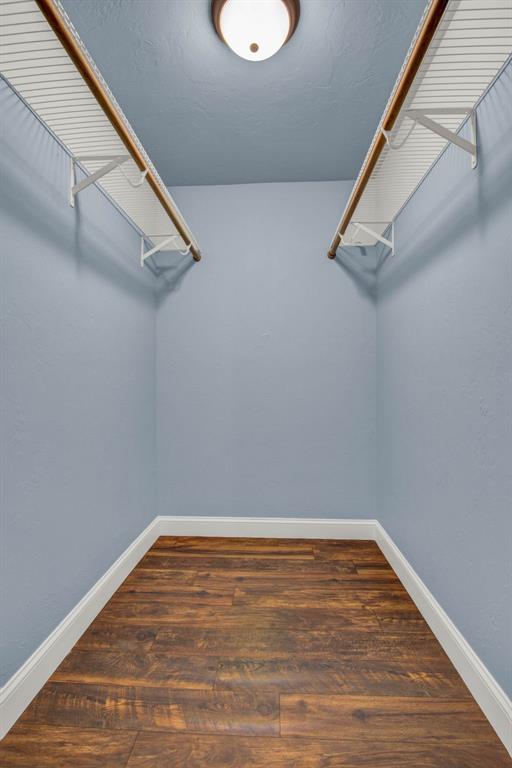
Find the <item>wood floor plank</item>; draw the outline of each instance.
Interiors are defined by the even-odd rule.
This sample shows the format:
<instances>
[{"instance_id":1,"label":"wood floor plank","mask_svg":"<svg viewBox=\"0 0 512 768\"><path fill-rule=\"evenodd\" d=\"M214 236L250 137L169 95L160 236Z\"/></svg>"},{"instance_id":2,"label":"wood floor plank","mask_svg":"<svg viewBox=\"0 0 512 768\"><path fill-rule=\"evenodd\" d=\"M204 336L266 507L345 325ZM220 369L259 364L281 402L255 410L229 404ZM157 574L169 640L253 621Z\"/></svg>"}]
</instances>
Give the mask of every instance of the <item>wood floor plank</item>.
<instances>
[{"instance_id":1,"label":"wood floor plank","mask_svg":"<svg viewBox=\"0 0 512 768\"><path fill-rule=\"evenodd\" d=\"M149 599L160 599L165 600L169 599L185 603L189 602L214 605L231 605L236 586L225 584L221 587L211 588L201 584L187 585L182 589L178 589L175 584L164 578L144 580L132 581L128 584L122 584L115 595L123 600L129 600L131 596L136 598L140 595L144 599L145 594L150 595Z\"/></svg>"},{"instance_id":2,"label":"wood floor plank","mask_svg":"<svg viewBox=\"0 0 512 768\"><path fill-rule=\"evenodd\" d=\"M239 571L235 577L226 572L221 575L217 573L209 573L206 577L199 572L193 584L198 588L234 590L236 587L255 591L264 589L268 592L273 591L273 585L280 590L292 590L297 591L297 582L302 583L314 588L320 588L332 591L334 595L353 589L363 589L373 591L385 591L403 593L403 586L397 578L378 579L365 575L359 575L355 570L344 573L335 574L313 574L306 578L298 579L293 575L274 577L274 574L266 573L263 577L250 572L244 573Z\"/></svg>"},{"instance_id":3,"label":"wood floor plank","mask_svg":"<svg viewBox=\"0 0 512 768\"><path fill-rule=\"evenodd\" d=\"M377 615L394 613L396 615L403 613L409 614L418 612L416 606L406 591L401 592L394 590L388 590L383 584L380 591L374 591L368 590L364 593L361 589L359 593L362 603Z\"/></svg>"},{"instance_id":4,"label":"wood floor plank","mask_svg":"<svg viewBox=\"0 0 512 768\"><path fill-rule=\"evenodd\" d=\"M102 624L96 620L85 632L74 647L75 650L105 650L128 651L137 653L150 651L158 632L158 626L141 626L134 624Z\"/></svg>"},{"instance_id":5,"label":"wood floor plank","mask_svg":"<svg viewBox=\"0 0 512 768\"><path fill-rule=\"evenodd\" d=\"M316 548L324 548L330 550L347 551L351 550L362 551L370 551L381 552L381 551L377 543L372 539L349 539L343 538L341 539L313 539L309 542Z\"/></svg>"},{"instance_id":6,"label":"wood floor plank","mask_svg":"<svg viewBox=\"0 0 512 768\"><path fill-rule=\"evenodd\" d=\"M208 589L185 584L181 585L170 584L163 578L162 580L152 580L148 582L141 581L136 583L122 584L112 598L112 602L131 602L140 598L155 601L160 601L187 604L214 605L231 605L234 593L233 589Z\"/></svg>"},{"instance_id":7,"label":"wood floor plank","mask_svg":"<svg viewBox=\"0 0 512 768\"><path fill-rule=\"evenodd\" d=\"M144 732L139 735L126 768L510 768L510 762L504 749L496 749L494 744L471 742L467 744L437 744L416 742L412 743L407 739L400 742L375 741L362 743L356 740L334 741L307 739L274 738L223 736L197 736Z\"/></svg>"},{"instance_id":8,"label":"wood floor plank","mask_svg":"<svg viewBox=\"0 0 512 768\"><path fill-rule=\"evenodd\" d=\"M388 562L384 563L363 563L359 561L359 563L356 568L358 574L363 575L367 575L374 578L378 578L382 575L383 581L390 577L394 578L398 578ZM355 557L356 561L359 558Z\"/></svg>"},{"instance_id":9,"label":"wood floor plank","mask_svg":"<svg viewBox=\"0 0 512 768\"><path fill-rule=\"evenodd\" d=\"M48 682L22 716L23 723L47 724L81 728L108 729L137 731L148 730L227 734L279 736L279 705L277 693L270 691L212 691L178 690L161 687L121 686L55 682Z\"/></svg>"},{"instance_id":10,"label":"wood floor plank","mask_svg":"<svg viewBox=\"0 0 512 768\"><path fill-rule=\"evenodd\" d=\"M198 576L197 572L191 569L182 569L178 570L172 569L158 570L144 569L136 567L123 583L123 586L148 582L164 579L169 585L173 584L177 585L184 584L192 585Z\"/></svg>"},{"instance_id":11,"label":"wood floor plank","mask_svg":"<svg viewBox=\"0 0 512 768\"><path fill-rule=\"evenodd\" d=\"M241 629L235 633L227 629L216 627L209 628L177 626L171 629L162 629L155 640L155 650L175 655L226 656L235 655L240 657L271 658L278 656L286 658L296 653L302 656L316 655L325 656L332 639L332 633L310 631L265 629L254 627Z\"/></svg>"},{"instance_id":12,"label":"wood floor plank","mask_svg":"<svg viewBox=\"0 0 512 768\"><path fill-rule=\"evenodd\" d=\"M249 612L245 606L219 607L208 605L184 605L154 601L146 599L129 602L109 601L96 620L95 626L109 624L113 626L118 622L124 625L133 623L139 626L170 626L186 624L192 626L231 628L235 631L241 631L248 626L266 628L285 628L311 630L334 629L380 629L376 616L362 605L354 609L346 609L328 612L322 608L295 609L286 607L263 609L252 607Z\"/></svg>"},{"instance_id":13,"label":"wood floor plank","mask_svg":"<svg viewBox=\"0 0 512 768\"><path fill-rule=\"evenodd\" d=\"M234 552L241 552L245 554L270 552L287 555L305 553L309 556L313 556L313 542L309 540L264 538L226 537L176 537L160 536L152 546L152 550L169 549L190 552L196 551L220 554L226 552L230 554Z\"/></svg>"},{"instance_id":14,"label":"wood floor plank","mask_svg":"<svg viewBox=\"0 0 512 768\"><path fill-rule=\"evenodd\" d=\"M426 662L421 671L410 672L410 663L390 660L386 661L312 657L308 658L286 658L278 659L250 658L218 659L217 688L234 690L245 686L264 689L276 688L282 693L390 696L397 696L470 699L470 694L457 673L452 669L439 670L438 665Z\"/></svg>"},{"instance_id":15,"label":"wood floor plank","mask_svg":"<svg viewBox=\"0 0 512 768\"><path fill-rule=\"evenodd\" d=\"M135 743L136 733L101 730L90 730L42 725L20 724L14 727L0 743L0 765L5 767L26 768L124 768Z\"/></svg>"},{"instance_id":16,"label":"wood floor plank","mask_svg":"<svg viewBox=\"0 0 512 768\"><path fill-rule=\"evenodd\" d=\"M350 546L347 546L348 542L331 542L320 545L314 545L314 551L315 559L322 561L340 561L349 560L362 565L371 563L377 565L389 566L389 564L379 547L373 542L359 542L350 542Z\"/></svg>"},{"instance_id":17,"label":"wood floor plank","mask_svg":"<svg viewBox=\"0 0 512 768\"><path fill-rule=\"evenodd\" d=\"M403 659L412 664L430 659L443 668L452 665L430 630L425 634L394 634L381 631L345 631L341 632L314 630L307 631L284 629L241 628L235 633L223 627L208 628L184 626L163 629L159 632L153 646L153 651L166 652L176 656L197 655L201 656L216 655L262 658L286 658L296 656L307 656L369 659L380 660Z\"/></svg>"},{"instance_id":18,"label":"wood floor plank","mask_svg":"<svg viewBox=\"0 0 512 768\"><path fill-rule=\"evenodd\" d=\"M379 589L366 589L355 587L348 589L338 589L334 590L323 587L304 587L300 589L282 589L270 591L259 586L255 587L236 587L233 601L234 605L264 608L291 607L297 609L315 608L320 606L326 609L342 610L359 608L363 605L371 608L382 607L397 611L402 610L410 611L413 604L403 587L395 590L383 588L381 584Z\"/></svg>"},{"instance_id":19,"label":"wood floor plank","mask_svg":"<svg viewBox=\"0 0 512 768\"><path fill-rule=\"evenodd\" d=\"M333 568L329 565L327 569L300 571L291 573L287 570L282 571L277 569L269 570L250 569L232 570L218 568L206 570L199 569L196 573L194 584L207 585L211 588L225 588L227 584L244 584L263 585L270 590L274 584L281 586L292 584L296 587L298 583L305 583L312 586L326 584L336 585L345 580L365 583L369 580L375 583L381 579L370 579L365 575L360 577L354 564L347 562ZM387 577L386 582L398 581L397 577L392 574L393 578ZM155 569L150 573L166 573Z\"/></svg>"},{"instance_id":20,"label":"wood floor plank","mask_svg":"<svg viewBox=\"0 0 512 768\"><path fill-rule=\"evenodd\" d=\"M387 579L384 583L382 580L361 576L357 574L342 574L338 576L332 576L328 579L312 581L308 582L308 587L304 586L300 592L304 592L309 588L316 590L321 600L325 596L335 597L352 592L357 593L362 590L366 590L375 597L385 591L386 595L391 596L398 600L403 599L409 601L410 597L398 579ZM242 581L238 581L235 586L242 590L252 591L256 592L261 589L261 581L257 579L253 580L247 578ZM290 591L297 593L297 580L293 577L287 580L279 580L279 591L285 592ZM206 583L198 577L195 581L195 586ZM268 591L268 585L264 585Z\"/></svg>"},{"instance_id":21,"label":"wood floor plank","mask_svg":"<svg viewBox=\"0 0 512 768\"><path fill-rule=\"evenodd\" d=\"M371 605L367 608L375 617L378 622L380 628L385 631L401 633L412 632L424 632L429 626L419 611L414 605L406 606L402 606L398 609L389 606L380 606Z\"/></svg>"},{"instance_id":22,"label":"wood floor plank","mask_svg":"<svg viewBox=\"0 0 512 768\"><path fill-rule=\"evenodd\" d=\"M253 560L265 559L286 560L312 561L316 558L311 547L309 550L299 549L278 549L271 547L253 548L249 551L243 548L237 548L233 546L231 549L213 550L206 547L202 548L189 548L191 549L168 547L170 548L154 548L150 551L151 555L164 557L174 561L179 564L182 559L192 560L196 558L201 559L214 556L217 559L238 559L247 557Z\"/></svg>"},{"instance_id":23,"label":"wood floor plank","mask_svg":"<svg viewBox=\"0 0 512 768\"><path fill-rule=\"evenodd\" d=\"M217 665L207 657L176 656L168 653L130 653L114 651L101 651L79 650L75 648L66 658L52 676L50 681L59 682L78 682L125 686L138 686L188 689L211 690L215 682Z\"/></svg>"},{"instance_id":24,"label":"wood floor plank","mask_svg":"<svg viewBox=\"0 0 512 768\"><path fill-rule=\"evenodd\" d=\"M206 571L219 569L245 571L249 570L270 571L282 573L303 574L309 571L314 572L334 573L345 568L347 563L353 564L349 557L341 561L328 560L322 561L313 558L305 559L291 559L243 556L233 557L219 557L216 552L209 555L201 555L197 553L193 556L176 553L170 557L164 550L150 550L139 563L137 567L141 569L145 568L156 569L202 570Z\"/></svg>"},{"instance_id":25,"label":"wood floor plank","mask_svg":"<svg viewBox=\"0 0 512 768\"><path fill-rule=\"evenodd\" d=\"M397 741L409 740L430 741L443 744L455 741L465 742L477 739L491 742L495 736L490 726L473 700L451 700L430 698L321 695L284 694L280 696L281 732L282 736L370 740Z\"/></svg>"}]
</instances>

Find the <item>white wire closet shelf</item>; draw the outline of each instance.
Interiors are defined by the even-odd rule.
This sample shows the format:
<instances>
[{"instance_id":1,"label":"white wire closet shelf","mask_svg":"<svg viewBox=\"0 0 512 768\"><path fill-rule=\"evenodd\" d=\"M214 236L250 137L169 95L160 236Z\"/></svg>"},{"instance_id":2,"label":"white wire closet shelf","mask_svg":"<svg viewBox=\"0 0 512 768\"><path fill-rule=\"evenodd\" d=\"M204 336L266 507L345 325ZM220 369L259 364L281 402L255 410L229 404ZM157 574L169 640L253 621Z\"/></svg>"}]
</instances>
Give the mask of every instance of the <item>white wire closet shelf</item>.
<instances>
[{"instance_id":1,"label":"white wire closet shelf","mask_svg":"<svg viewBox=\"0 0 512 768\"><path fill-rule=\"evenodd\" d=\"M0 72L68 150L70 154L70 204L74 205L76 197L91 183L98 183L141 232L141 263L156 269L151 257L160 249L190 253L197 262L201 257L198 244L144 149L102 77L58 0L0 0Z\"/></svg>"},{"instance_id":2,"label":"white wire closet shelf","mask_svg":"<svg viewBox=\"0 0 512 768\"><path fill-rule=\"evenodd\" d=\"M374 245L379 241L394 249L393 235L387 231L399 212L448 143L452 143L468 155L468 170L477 166L477 128L474 108L512 53L512 0L430 0L408 53L331 244L328 257L334 258L339 245Z\"/></svg>"}]
</instances>

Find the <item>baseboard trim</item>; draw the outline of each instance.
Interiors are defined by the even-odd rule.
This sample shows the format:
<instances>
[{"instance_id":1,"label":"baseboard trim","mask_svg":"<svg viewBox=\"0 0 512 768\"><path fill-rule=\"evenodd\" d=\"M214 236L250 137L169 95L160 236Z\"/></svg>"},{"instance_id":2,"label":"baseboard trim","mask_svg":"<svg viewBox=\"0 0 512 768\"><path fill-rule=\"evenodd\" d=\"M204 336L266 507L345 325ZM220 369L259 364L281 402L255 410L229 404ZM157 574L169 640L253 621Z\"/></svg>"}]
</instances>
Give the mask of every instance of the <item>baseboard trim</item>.
<instances>
[{"instance_id":1,"label":"baseboard trim","mask_svg":"<svg viewBox=\"0 0 512 768\"><path fill-rule=\"evenodd\" d=\"M260 517L256 518L188 516L157 516L99 580L0 691L0 739L6 734L126 577L159 536L245 536L250 537L375 540L383 552L506 748L512 756L512 702L442 608L380 523L376 520L356 520Z\"/></svg>"},{"instance_id":2,"label":"baseboard trim","mask_svg":"<svg viewBox=\"0 0 512 768\"><path fill-rule=\"evenodd\" d=\"M4 737L87 628L138 562L151 546L159 535L157 519L154 519L146 528L128 547L105 573L43 642L20 668L0 690L0 739Z\"/></svg>"},{"instance_id":3,"label":"baseboard trim","mask_svg":"<svg viewBox=\"0 0 512 768\"><path fill-rule=\"evenodd\" d=\"M306 518L248 517L164 516L158 516L158 521L160 535L175 536L215 536L289 538L300 538L313 539L317 538L374 540L376 520L331 519L327 518L316 519Z\"/></svg>"},{"instance_id":4,"label":"baseboard trim","mask_svg":"<svg viewBox=\"0 0 512 768\"><path fill-rule=\"evenodd\" d=\"M375 540L460 675L508 752L512 757L512 702L477 655L385 530L378 521L375 526Z\"/></svg>"}]
</instances>

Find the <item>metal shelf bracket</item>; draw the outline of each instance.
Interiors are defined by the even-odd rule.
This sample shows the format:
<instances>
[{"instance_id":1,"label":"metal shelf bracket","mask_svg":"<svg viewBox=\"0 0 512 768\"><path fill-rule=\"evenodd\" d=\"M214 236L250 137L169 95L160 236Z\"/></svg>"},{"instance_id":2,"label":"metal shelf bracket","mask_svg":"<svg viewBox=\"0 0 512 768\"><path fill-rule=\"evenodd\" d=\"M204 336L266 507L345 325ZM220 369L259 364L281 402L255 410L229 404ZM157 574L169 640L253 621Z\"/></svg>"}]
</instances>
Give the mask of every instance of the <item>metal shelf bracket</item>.
<instances>
[{"instance_id":1,"label":"metal shelf bracket","mask_svg":"<svg viewBox=\"0 0 512 768\"><path fill-rule=\"evenodd\" d=\"M176 239L180 237L177 233L169 236L148 251L144 251L144 246L145 238L141 235L141 239L140 262L142 268L145 264L146 260L158 252L163 251L167 245L168 245ZM181 255L187 255L190 251L191 245L190 243L184 252L178 249L170 249L173 250L178 250Z\"/></svg>"},{"instance_id":2,"label":"metal shelf bracket","mask_svg":"<svg viewBox=\"0 0 512 768\"><path fill-rule=\"evenodd\" d=\"M449 142L459 147L471 155L472 160L471 164L473 169L477 167L477 127L475 110L469 107L448 107L444 108L433 108L424 110L418 109L409 109L405 111L404 115L413 121L410 129L404 138L398 143L393 143L391 133L380 128L390 149L397 150L401 148L410 136L415 125L419 124ZM434 115L457 115L455 114L469 115L469 120L471 140L467 140L430 117Z\"/></svg>"},{"instance_id":3,"label":"metal shelf bracket","mask_svg":"<svg viewBox=\"0 0 512 768\"><path fill-rule=\"evenodd\" d=\"M341 238L341 243L350 246L359 245L353 241L360 230L365 232L372 237L381 243L390 248L393 256L395 255L394 222L391 222L391 241L364 224L353 222L355 230L350 240L346 240L344 234Z\"/></svg>"},{"instance_id":4,"label":"metal shelf bracket","mask_svg":"<svg viewBox=\"0 0 512 768\"><path fill-rule=\"evenodd\" d=\"M134 188L141 186L148 172L147 169L141 172L139 180L134 182L130 180L121 165L132 158L128 153L121 155L92 155L70 156L70 196L69 201L71 206L74 206L75 197L81 191L97 181L104 176L119 167L127 182ZM76 163L82 161L100 161L107 160L106 164L96 171L88 175L78 183L76 181Z\"/></svg>"}]
</instances>

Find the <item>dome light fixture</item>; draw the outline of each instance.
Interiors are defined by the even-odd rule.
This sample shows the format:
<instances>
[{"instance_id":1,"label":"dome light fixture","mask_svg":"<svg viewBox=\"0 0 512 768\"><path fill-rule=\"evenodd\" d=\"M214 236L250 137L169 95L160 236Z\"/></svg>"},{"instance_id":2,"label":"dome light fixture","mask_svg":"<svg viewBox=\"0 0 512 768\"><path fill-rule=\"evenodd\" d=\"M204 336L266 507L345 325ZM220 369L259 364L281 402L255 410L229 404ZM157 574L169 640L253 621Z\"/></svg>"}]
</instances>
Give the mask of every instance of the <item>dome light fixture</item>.
<instances>
[{"instance_id":1,"label":"dome light fixture","mask_svg":"<svg viewBox=\"0 0 512 768\"><path fill-rule=\"evenodd\" d=\"M239 56L249 61L261 61L272 57L291 38L297 26L300 13L300 0L212 0L212 18L215 29L220 38Z\"/></svg>"}]
</instances>

